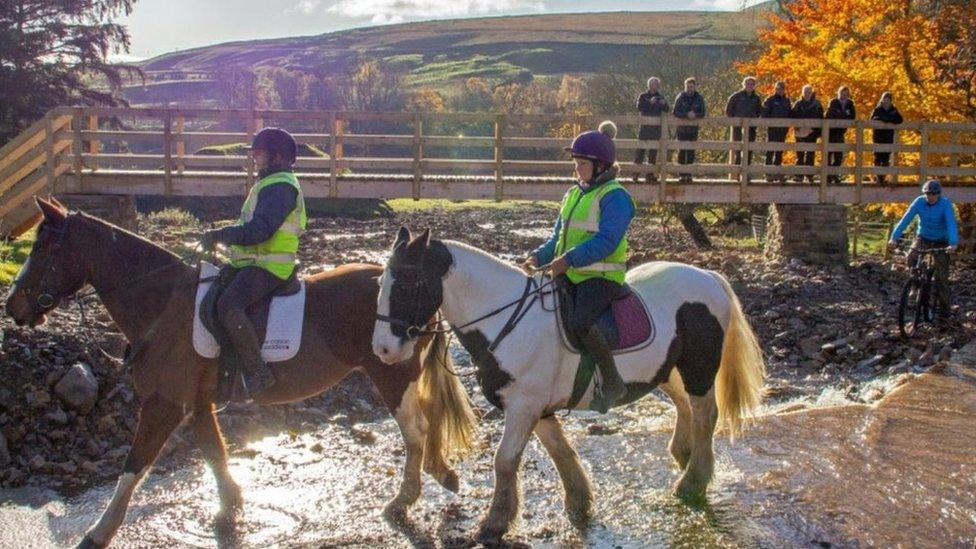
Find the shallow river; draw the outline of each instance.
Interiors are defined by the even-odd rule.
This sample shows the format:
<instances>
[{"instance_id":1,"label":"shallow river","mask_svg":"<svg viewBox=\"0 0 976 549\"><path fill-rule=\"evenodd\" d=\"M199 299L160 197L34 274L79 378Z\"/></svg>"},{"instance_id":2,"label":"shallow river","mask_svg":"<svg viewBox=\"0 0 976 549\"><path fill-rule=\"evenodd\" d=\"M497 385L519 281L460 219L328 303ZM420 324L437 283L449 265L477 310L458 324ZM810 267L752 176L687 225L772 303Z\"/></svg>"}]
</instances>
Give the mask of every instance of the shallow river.
<instances>
[{"instance_id":1,"label":"shallow river","mask_svg":"<svg viewBox=\"0 0 976 549\"><path fill-rule=\"evenodd\" d=\"M670 486L677 477L666 449L674 416L669 405L652 396L609 416L575 412L565 420L567 432L594 480L597 503L595 518L586 531L576 530L563 515L558 475L538 442L532 441L526 451L522 473L525 496L521 521L510 539L535 546L666 547L972 547L976 533L976 368L972 344L944 370L915 377L872 406L853 404L768 414L732 446L725 437L717 439L718 471L706 504L693 508L670 497ZM391 419L354 428L325 422L305 434L281 434L251 443L232 454L231 471L245 491L245 515L234 531L215 529L213 519L217 506L214 482L196 452L170 471L151 474L137 492L115 543L118 547L417 546L464 546L491 497L491 452L500 435L501 421L485 421L481 433L481 447L458 467L463 482L460 496L448 493L429 478L408 523L394 526L379 514L385 501L395 493L402 463L400 435ZM0 492L0 547L62 547L76 543L112 494L108 484L68 499L32 488Z\"/></svg>"}]
</instances>

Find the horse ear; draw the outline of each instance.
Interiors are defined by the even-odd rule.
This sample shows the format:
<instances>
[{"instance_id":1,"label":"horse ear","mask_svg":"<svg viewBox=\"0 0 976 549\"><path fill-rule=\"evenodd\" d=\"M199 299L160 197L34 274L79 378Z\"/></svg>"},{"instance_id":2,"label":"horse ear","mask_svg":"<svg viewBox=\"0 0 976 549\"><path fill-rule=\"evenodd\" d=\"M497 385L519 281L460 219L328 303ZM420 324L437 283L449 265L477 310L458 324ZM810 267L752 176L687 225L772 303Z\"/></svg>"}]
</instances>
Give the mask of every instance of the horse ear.
<instances>
[{"instance_id":1,"label":"horse ear","mask_svg":"<svg viewBox=\"0 0 976 549\"><path fill-rule=\"evenodd\" d=\"M69 208L68 208L59 201L55 196L51 195L49 197L50 201L52 204L57 206L63 210L67 212Z\"/></svg>"},{"instance_id":2,"label":"horse ear","mask_svg":"<svg viewBox=\"0 0 976 549\"><path fill-rule=\"evenodd\" d=\"M404 243L409 242L411 236L409 231L406 226L401 226L399 230L395 241L393 245L394 249Z\"/></svg>"},{"instance_id":3,"label":"horse ear","mask_svg":"<svg viewBox=\"0 0 976 549\"><path fill-rule=\"evenodd\" d=\"M65 220L66 216L66 212L58 206L39 197L35 197L35 201L38 207L43 214L46 221L53 223L59 223Z\"/></svg>"},{"instance_id":4,"label":"horse ear","mask_svg":"<svg viewBox=\"0 0 976 549\"><path fill-rule=\"evenodd\" d=\"M418 238L423 244L425 248L429 248L430 242L430 229L426 228L422 234Z\"/></svg>"}]
</instances>

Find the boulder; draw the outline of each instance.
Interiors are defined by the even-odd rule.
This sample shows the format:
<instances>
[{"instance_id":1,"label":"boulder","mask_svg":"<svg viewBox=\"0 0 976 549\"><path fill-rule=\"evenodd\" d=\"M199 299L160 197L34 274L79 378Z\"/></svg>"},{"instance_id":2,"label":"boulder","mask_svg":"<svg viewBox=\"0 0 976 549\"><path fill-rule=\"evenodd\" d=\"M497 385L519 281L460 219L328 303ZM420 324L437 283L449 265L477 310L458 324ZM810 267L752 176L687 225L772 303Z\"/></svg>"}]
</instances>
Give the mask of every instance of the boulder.
<instances>
[{"instance_id":1,"label":"boulder","mask_svg":"<svg viewBox=\"0 0 976 549\"><path fill-rule=\"evenodd\" d=\"M89 366L82 363L77 363L70 368L55 386L55 392L66 405L82 414L88 414L94 407L98 398L98 383Z\"/></svg>"}]
</instances>

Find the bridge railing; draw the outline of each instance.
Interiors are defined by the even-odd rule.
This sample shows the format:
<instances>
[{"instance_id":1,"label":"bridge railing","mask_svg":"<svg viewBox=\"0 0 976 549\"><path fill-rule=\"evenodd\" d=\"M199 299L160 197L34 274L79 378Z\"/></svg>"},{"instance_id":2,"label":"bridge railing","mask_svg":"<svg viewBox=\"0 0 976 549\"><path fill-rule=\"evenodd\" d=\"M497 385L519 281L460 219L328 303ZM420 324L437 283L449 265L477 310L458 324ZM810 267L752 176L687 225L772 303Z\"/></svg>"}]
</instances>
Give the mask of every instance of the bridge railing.
<instances>
[{"instance_id":1,"label":"bridge railing","mask_svg":"<svg viewBox=\"0 0 976 549\"><path fill-rule=\"evenodd\" d=\"M252 161L238 144L247 143L262 126L277 125L288 129L307 147L297 163L307 195L321 197L559 199L572 176L572 164L563 149L576 133L609 118L620 127L616 141L623 177L636 179L628 186L638 200L649 202L724 202L847 203L901 201L916 196L918 180L938 176L950 187L976 182L976 123L907 122L896 126L870 121L724 118L684 119L627 115L578 116L545 114L443 113L391 113L77 107L58 108L7 147L0 156L0 194L10 190L8 167L29 156L31 168L40 160L46 166L43 178L19 186L19 199L56 180L56 191L105 194L240 195L256 180ZM792 136L784 143L766 141L766 127L811 128L827 136L833 128L847 128L844 143L796 143ZM700 140L683 142L674 136L677 126L700 126ZM635 138L640 125L660 125L662 138L642 141ZM895 129L898 137L893 144L873 144L873 130ZM638 165L631 162L638 147L657 151L655 163ZM740 127L745 137L756 127L758 140L729 141L729 127ZM954 199L976 202L976 186L957 188ZM813 166L796 166L793 157L801 150L817 156ZM765 151L784 151L783 166L765 165ZM891 167L874 167L871 157L878 152L891 152ZM679 150L696 150L696 163L682 166L676 157ZM870 177L880 175L909 185L877 185ZM832 167L825 161L830 152L843 153L844 163ZM729 164L733 150L743 152L739 164ZM678 181L681 174L690 174L692 183ZM799 176L808 176L808 182L792 181Z\"/></svg>"}]
</instances>

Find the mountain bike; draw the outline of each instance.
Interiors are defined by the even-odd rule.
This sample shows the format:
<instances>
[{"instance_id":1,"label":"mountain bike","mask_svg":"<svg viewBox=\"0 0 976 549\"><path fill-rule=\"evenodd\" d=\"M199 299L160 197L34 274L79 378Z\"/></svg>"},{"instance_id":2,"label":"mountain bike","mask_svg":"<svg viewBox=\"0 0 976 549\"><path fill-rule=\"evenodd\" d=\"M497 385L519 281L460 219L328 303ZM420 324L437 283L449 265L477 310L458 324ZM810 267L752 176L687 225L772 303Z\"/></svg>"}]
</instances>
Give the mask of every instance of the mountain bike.
<instances>
[{"instance_id":1,"label":"mountain bike","mask_svg":"<svg viewBox=\"0 0 976 549\"><path fill-rule=\"evenodd\" d=\"M906 338L913 337L921 323L933 321L935 312L934 289L935 255L949 252L949 247L917 249L918 254L911 268L911 276L904 286L902 291L898 309L898 322L901 335Z\"/></svg>"}]
</instances>

